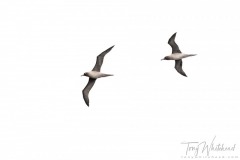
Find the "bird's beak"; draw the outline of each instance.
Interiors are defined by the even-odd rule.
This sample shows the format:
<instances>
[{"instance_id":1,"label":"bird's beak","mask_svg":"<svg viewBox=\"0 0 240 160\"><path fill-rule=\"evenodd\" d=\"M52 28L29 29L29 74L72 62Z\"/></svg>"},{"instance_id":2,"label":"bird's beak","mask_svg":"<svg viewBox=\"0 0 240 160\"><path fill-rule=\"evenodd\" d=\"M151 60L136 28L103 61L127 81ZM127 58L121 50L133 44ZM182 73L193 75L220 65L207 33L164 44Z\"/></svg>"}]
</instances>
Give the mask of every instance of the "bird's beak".
<instances>
[{"instance_id":1,"label":"bird's beak","mask_svg":"<svg viewBox=\"0 0 240 160\"><path fill-rule=\"evenodd\" d=\"M85 75L81 75L81 77L83 76Z\"/></svg>"},{"instance_id":2,"label":"bird's beak","mask_svg":"<svg viewBox=\"0 0 240 160\"><path fill-rule=\"evenodd\" d=\"M161 59L161 61L163 60L165 59Z\"/></svg>"}]
</instances>

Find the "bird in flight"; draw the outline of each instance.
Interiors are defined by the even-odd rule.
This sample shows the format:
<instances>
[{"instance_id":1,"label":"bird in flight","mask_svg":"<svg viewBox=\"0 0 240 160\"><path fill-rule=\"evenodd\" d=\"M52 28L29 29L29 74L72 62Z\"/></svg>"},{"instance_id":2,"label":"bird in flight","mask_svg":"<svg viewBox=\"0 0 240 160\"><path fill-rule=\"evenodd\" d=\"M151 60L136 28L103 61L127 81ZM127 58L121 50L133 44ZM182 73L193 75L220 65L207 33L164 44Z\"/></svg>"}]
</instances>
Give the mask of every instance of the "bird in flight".
<instances>
[{"instance_id":1,"label":"bird in flight","mask_svg":"<svg viewBox=\"0 0 240 160\"><path fill-rule=\"evenodd\" d=\"M82 76L90 77L89 78L89 80L87 84L83 90L82 89L83 98L87 106L89 106L89 98L88 96L90 91L98 78L110 76L114 76L112 74L108 74L102 73L100 72L102 64L103 64L104 57L107 53L111 51L111 49L115 46L113 46L104 51L100 54L97 57L96 63L93 69L91 70L93 71L85 72Z\"/></svg>"},{"instance_id":2,"label":"bird in flight","mask_svg":"<svg viewBox=\"0 0 240 160\"><path fill-rule=\"evenodd\" d=\"M186 77L187 77L187 76L183 70L182 67L182 63L183 65L182 59L188 57L197 55L195 54L182 54L182 53L179 48L177 44L175 42L176 33L174 33L170 38L168 42L169 46L170 45L172 49L172 54L164 57L162 60L175 60L175 68L177 71L177 72Z\"/></svg>"}]
</instances>

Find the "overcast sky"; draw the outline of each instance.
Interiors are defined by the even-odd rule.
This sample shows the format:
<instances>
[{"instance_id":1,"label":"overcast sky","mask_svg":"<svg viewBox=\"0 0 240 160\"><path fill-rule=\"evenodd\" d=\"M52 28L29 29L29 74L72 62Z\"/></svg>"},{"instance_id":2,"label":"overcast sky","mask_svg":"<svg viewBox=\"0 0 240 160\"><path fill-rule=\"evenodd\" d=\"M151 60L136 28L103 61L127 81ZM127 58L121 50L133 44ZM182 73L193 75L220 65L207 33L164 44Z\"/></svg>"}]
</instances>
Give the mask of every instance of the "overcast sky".
<instances>
[{"instance_id":1,"label":"overcast sky","mask_svg":"<svg viewBox=\"0 0 240 160\"><path fill-rule=\"evenodd\" d=\"M5 160L110 160L142 160L179 159L186 154L186 146L181 142L201 142L205 141L210 145L216 135L215 144L221 143L230 146L237 145L234 152L210 152L214 156L231 155L240 157L240 84L240 65L239 61L240 47L239 43L240 31L240 18L239 1L215 0L210 1L174 0L163 1L155 0L140 1L136 0L45 0L39 1L23 0L0 1L0 152L0 159ZM89 95L91 107L87 107L82 97L82 90L88 82L88 78L79 76L85 72L91 70L95 64L97 55L114 44L115 46L105 57L101 72L115 75L97 80ZM181 76L174 68L174 61L160 61L165 56L171 54L171 47L167 44L168 38L177 31L176 41L183 53L198 55L183 60L183 68L188 77Z\"/></svg>"}]
</instances>

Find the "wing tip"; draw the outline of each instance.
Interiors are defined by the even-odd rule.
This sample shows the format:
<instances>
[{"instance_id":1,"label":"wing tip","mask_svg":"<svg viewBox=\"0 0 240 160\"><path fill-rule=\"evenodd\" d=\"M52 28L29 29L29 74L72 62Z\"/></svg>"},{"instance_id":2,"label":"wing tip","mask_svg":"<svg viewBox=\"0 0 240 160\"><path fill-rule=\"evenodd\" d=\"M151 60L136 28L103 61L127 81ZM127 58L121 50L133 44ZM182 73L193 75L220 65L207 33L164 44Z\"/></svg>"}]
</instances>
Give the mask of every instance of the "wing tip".
<instances>
[{"instance_id":1,"label":"wing tip","mask_svg":"<svg viewBox=\"0 0 240 160\"><path fill-rule=\"evenodd\" d=\"M177 32L175 32L170 38L168 42L170 42L170 41L175 39Z\"/></svg>"},{"instance_id":2,"label":"wing tip","mask_svg":"<svg viewBox=\"0 0 240 160\"><path fill-rule=\"evenodd\" d=\"M114 45L110 47L101 53L100 56L102 53L106 53L104 55L111 51L112 49L115 45Z\"/></svg>"},{"instance_id":3,"label":"wing tip","mask_svg":"<svg viewBox=\"0 0 240 160\"><path fill-rule=\"evenodd\" d=\"M180 67L178 66L173 67L175 68L177 72L183 76L187 77L186 73L183 71L182 67L178 68Z\"/></svg>"},{"instance_id":4,"label":"wing tip","mask_svg":"<svg viewBox=\"0 0 240 160\"><path fill-rule=\"evenodd\" d=\"M114 47L116 46L114 45L110 47L109 50L110 50Z\"/></svg>"},{"instance_id":5,"label":"wing tip","mask_svg":"<svg viewBox=\"0 0 240 160\"><path fill-rule=\"evenodd\" d=\"M173 37L174 36L175 37L177 33L176 31L172 36Z\"/></svg>"},{"instance_id":6,"label":"wing tip","mask_svg":"<svg viewBox=\"0 0 240 160\"><path fill-rule=\"evenodd\" d=\"M87 106L89 107L89 102L88 102L84 99Z\"/></svg>"},{"instance_id":7,"label":"wing tip","mask_svg":"<svg viewBox=\"0 0 240 160\"><path fill-rule=\"evenodd\" d=\"M178 71L178 73L185 77L188 77L186 74Z\"/></svg>"},{"instance_id":8,"label":"wing tip","mask_svg":"<svg viewBox=\"0 0 240 160\"><path fill-rule=\"evenodd\" d=\"M181 75L187 77L186 73L182 70L183 71L178 71Z\"/></svg>"},{"instance_id":9,"label":"wing tip","mask_svg":"<svg viewBox=\"0 0 240 160\"><path fill-rule=\"evenodd\" d=\"M84 100L86 105L89 107L89 103L88 96L87 98L84 92L84 88L82 91L83 97Z\"/></svg>"},{"instance_id":10,"label":"wing tip","mask_svg":"<svg viewBox=\"0 0 240 160\"><path fill-rule=\"evenodd\" d=\"M187 77L186 73L183 71L178 73L180 73L180 74L186 77Z\"/></svg>"}]
</instances>

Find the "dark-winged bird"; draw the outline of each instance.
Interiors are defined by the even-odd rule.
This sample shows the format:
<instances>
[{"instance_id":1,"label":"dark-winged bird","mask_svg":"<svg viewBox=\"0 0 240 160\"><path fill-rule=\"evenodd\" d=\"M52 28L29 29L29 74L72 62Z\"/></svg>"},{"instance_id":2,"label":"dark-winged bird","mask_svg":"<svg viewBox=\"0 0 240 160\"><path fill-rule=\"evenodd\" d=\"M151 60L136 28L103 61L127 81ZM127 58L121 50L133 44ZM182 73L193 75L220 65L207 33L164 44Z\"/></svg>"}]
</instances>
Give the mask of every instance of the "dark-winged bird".
<instances>
[{"instance_id":1,"label":"dark-winged bird","mask_svg":"<svg viewBox=\"0 0 240 160\"><path fill-rule=\"evenodd\" d=\"M104 57L107 53L111 51L111 49L115 46L113 46L104 51L100 54L97 57L96 63L93 69L91 70L93 71L86 72L81 76L85 76L89 77L89 80L86 86L82 91L83 95L83 98L87 106L89 106L89 98L88 96L90 91L94 84L96 80L97 79L102 77L113 76L112 74L108 74L102 73L100 72L101 68L104 58Z\"/></svg>"},{"instance_id":2,"label":"dark-winged bird","mask_svg":"<svg viewBox=\"0 0 240 160\"><path fill-rule=\"evenodd\" d=\"M168 56L166 56L161 60L175 60L175 68L179 74L180 73L182 75L187 77L187 76L183 70L182 67L182 63L183 65L182 59L188 57L197 55L195 54L182 54L182 53L179 48L177 44L175 42L176 33L174 33L170 38L168 42L168 43L172 48L172 54Z\"/></svg>"}]
</instances>

